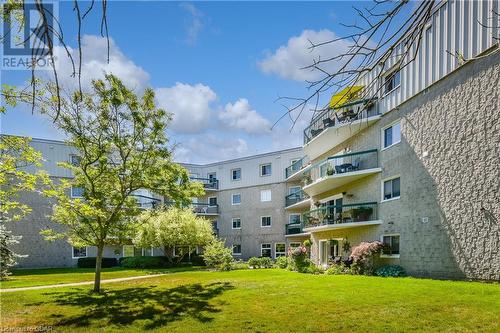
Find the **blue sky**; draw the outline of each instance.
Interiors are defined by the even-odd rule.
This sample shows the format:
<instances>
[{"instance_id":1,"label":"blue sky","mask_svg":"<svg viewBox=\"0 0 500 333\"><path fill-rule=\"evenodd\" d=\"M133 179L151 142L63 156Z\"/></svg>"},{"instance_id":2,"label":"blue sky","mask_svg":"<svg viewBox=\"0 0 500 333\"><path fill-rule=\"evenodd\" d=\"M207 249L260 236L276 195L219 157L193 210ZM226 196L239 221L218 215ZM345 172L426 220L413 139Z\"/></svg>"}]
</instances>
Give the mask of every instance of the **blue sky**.
<instances>
[{"instance_id":1,"label":"blue sky","mask_svg":"<svg viewBox=\"0 0 500 333\"><path fill-rule=\"evenodd\" d=\"M88 75L87 80L106 71L114 72L139 91L147 85L156 89L159 104L175 115L169 134L176 145L176 159L183 162L203 163L301 145L303 129L311 115L303 115L294 131L290 132L290 122L285 119L272 132L268 128L286 111L276 100L278 96L303 96L307 93L305 81L317 74L299 70L301 66L310 63L314 55L306 47L308 38L319 41L348 33L339 23L351 23L356 20L352 2L163 2L111 1L108 7L108 23L112 40L111 61L109 65L104 62L106 50L104 41L99 35L100 11L95 10L84 22L84 74ZM62 139L62 135L53 128L48 121L23 109L9 111L2 119L2 132L35 137ZM76 44L76 24L71 2L61 2L59 9L59 17L64 30L66 43L74 48ZM21 85L27 73L2 71L2 83ZM322 50L324 56L339 53L347 45L339 44ZM61 64L61 74L70 83L68 65Z\"/></svg>"}]
</instances>

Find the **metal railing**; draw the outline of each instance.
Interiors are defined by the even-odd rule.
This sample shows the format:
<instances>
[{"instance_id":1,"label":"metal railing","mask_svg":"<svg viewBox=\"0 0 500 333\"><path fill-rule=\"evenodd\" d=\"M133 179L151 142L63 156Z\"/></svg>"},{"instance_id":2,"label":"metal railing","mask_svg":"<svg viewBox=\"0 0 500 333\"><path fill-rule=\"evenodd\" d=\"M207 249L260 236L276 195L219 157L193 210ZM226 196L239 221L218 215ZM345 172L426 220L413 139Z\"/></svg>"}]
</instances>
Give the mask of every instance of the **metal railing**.
<instances>
[{"instance_id":1,"label":"metal railing","mask_svg":"<svg viewBox=\"0 0 500 333\"><path fill-rule=\"evenodd\" d=\"M332 127L337 127L353 121L367 118L378 114L378 109L374 99L362 99L356 101L350 102L334 108L328 108L312 119L310 125L304 129L304 144L306 144L326 129Z\"/></svg>"},{"instance_id":2,"label":"metal railing","mask_svg":"<svg viewBox=\"0 0 500 333\"><path fill-rule=\"evenodd\" d=\"M285 178L288 178L302 169L306 166L309 161L309 157L305 156L304 157L297 161L293 163L285 169Z\"/></svg>"},{"instance_id":3,"label":"metal railing","mask_svg":"<svg viewBox=\"0 0 500 333\"><path fill-rule=\"evenodd\" d=\"M213 178L204 178L194 177L190 177L190 180L200 182L202 183L204 188L207 189L219 189L219 184L217 179Z\"/></svg>"},{"instance_id":4,"label":"metal railing","mask_svg":"<svg viewBox=\"0 0 500 333\"><path fill-rule=\"evenodd\" d=\"M302 222L299 222L295 223L290 223L285 225L285 233L286 235L290 235L299 234L303 232L303 226Z\"/></svg>"},{"instance_id":5,"label":"metal railing","mask_svg":"<svg viewBox=\"0 0 500 333\"><path fill-rule=\"evenodd\" d=\"M378 160L378 149L372 149L364 151L354 152L339 155L335 155L314 164L307 170L306 181L306 185L307 185L323 177L337 175L379 167Z\"/></svg>"},{"instance_id":6,"label":"metal railing","mask_svg":"<svg viewBox=\"0 0 500 333\"><path fill-rule=\"evenodd\" d=\"M136 199L138 207L141 209L154 209L160 207L161 205L162 200L157 198L141 195L137 194L133 194L130 196L132 196Z\"/></svg>"},{"instance_id":7,"label":"metal railing","mask_svg":"<svg viewBox=\"0 0 500 333\"><path fill-rule=\"evenodd\" d=\"M203 215L204 214L218 214L219 212L219 208L218 204L214 205L213 205L206 203L199 203L193 202L187 205L181 205L181 207L188 207L192 208L193 212L197 214ZM171 201L166 201L164 206L175 206L177 202Z\"/></svg>"},{"instance_id":8,"label":"metal railing","mask_svg":"<svg viewBox=\"0 0 500 333\"><path fill-rule=\"evenodd\" d=\"M349 223L363 222L377 220L377 208L378 206L376 202L367 202L369 203L364 203L340 205L334 205L324 206L310 211L303 214L303 224L304 228L316 227L326 225Z\"/></svg>"},{"instance_id":9,"label":"metal railing","mask_svg":"<svg viewBox=\"0 0 500 333\"><path fill-rule=\"evenodd\" d=\"M285 197L285 207L287 207L307 199L309 199L309 195L305 192L302 190L299 191L291 194L290 194Z\"/></svg>"}]
</instances>

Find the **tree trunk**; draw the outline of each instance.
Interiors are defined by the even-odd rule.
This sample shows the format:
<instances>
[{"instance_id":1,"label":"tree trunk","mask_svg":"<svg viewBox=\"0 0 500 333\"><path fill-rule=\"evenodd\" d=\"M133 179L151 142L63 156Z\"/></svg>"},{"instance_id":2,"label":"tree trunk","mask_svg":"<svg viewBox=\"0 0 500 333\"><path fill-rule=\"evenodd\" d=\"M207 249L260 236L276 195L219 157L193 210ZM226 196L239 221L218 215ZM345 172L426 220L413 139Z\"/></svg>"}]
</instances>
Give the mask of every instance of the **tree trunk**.
<instances>
[{"instance_id":1,"label":"tree trunk","mask_svg":"<svg viewBox=\"0 0 500 333\"><path fill-rule=\"evenodd\" d=\"M103 244L99 244L97 248L96 264L95 271L95 276L94 287L93 291L97 293L100 293L101 289L100 290L101 274L102 258L104 246Z\"/></svg>"}]
</instances>

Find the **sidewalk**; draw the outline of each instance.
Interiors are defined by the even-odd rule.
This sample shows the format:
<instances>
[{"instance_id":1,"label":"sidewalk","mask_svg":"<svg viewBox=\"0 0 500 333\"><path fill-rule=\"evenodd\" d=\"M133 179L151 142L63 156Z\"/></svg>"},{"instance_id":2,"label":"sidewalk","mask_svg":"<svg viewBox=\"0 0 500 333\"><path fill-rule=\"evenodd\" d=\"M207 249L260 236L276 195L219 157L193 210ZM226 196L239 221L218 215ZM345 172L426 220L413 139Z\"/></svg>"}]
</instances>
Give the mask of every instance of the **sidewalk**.
<instances>
[{"instance_id":1,"label":"sidewalk","mask_svg":"<svg viewBox=\"0 0 500 333\"><path fill-rule=\"evenodd\" d=\"M58 284L38 286L26 287L14 288L0 289L0 293L31 290L46 289L57 288L77 286L89 285L93 285L95 281L87 281L83 282L69 283L62 284ZM149 278L161 276L168 275L168 272L163 274L155 274L140 276L120 278L101 280L101 284L107 283L120 282L132 280Z\"/></svg>"}]
</instances>

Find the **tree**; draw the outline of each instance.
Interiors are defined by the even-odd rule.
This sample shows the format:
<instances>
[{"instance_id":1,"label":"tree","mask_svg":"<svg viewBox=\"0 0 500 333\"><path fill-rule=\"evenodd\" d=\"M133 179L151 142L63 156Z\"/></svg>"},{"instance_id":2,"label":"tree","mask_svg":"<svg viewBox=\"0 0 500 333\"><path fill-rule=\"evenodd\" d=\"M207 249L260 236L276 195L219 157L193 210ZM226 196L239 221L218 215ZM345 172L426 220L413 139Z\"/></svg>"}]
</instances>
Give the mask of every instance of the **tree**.
<instances>
[{"instance_id":1,"label":"tree","mask_svg":"<svg viewBox=\"0 0 500 333\"><path fill-rule=\"evenodd\" d=\"M224 242L215 238L205 247L203 255L202 255L207 266L215 268L219 270L230 270L234 261L232 254L232 249L225 247Z\"/></svg>"},{"instance_id":2,"label":"tree","mask_svg":"<svg viewBox=\"0 0 500 333\"><path fill-rule=\"evenodd\" d=\"M204 218L197 217L190 208L184 208L170 207L169 209L157 211L145 211L138 219L138 224L137 233L134 239L134 244L143 247L163 247L165 254L171 263L179 263L187 253L183 251L177 258L173 258L173 247L178 246L192 248L199 246L204 246L208 244L215 238L213 232L212 226L210 221Z\"/></svg>"},{"instance_id":3,"label":"tree","mask_svg":"<svg viewBox=\"0 0 500 333\"><path fill-rule=\"evenodd\" d=\"M16 244L21 237L12 235L7 229L5 225L6 223L20 220L31 212L31 208L26 204L19 201L19 196L20 192L33 191L39 186L39 183L49 181L45 174L41 172L35 173L29 172L27 168L32 167L37 167L41 165L41 154L29 145L30 139L4 135L0 135L0 251L1 255L0 268L0 279L8 276L8 269L16 264L16 259L22 256L11 250L11 245Z\"/></svg>"},{"instance_id":4,"label":"tree","mask_svg":"<svg viewBox=\"0 0 500 333\"><path fill-rule=\"evenodd\" d=\"M75 148L78 156L76 163L60 163L61 166L72 171L75 177L70 180L64 180L44 191L46 195L57 199L52 216L53 221L66 227L64 232L59 232L49 229L42 231L47 239L66 238L75 246L93 246L97 248L94 291L100 292L101 261L105 245L121 243L132 235L134 225L133 220L141 212L133 193L140 189L145 189L163 197L167 196L182 204L187 204L192 198L203 194L202 184L190 183L188 171L172 161L172 154L165 131L171 117L167 112L155 106L153 89L146 89L140 98L130 90L114 75L106 75L104 80L94 80L91 93L76 91L60 101L61 109L57 100L43 109L54 119L54 124L66 134L68 144ZM71 198L68 194L71 187L81 189L82 198Z\"/></svg>"}]
</instances>

